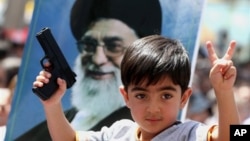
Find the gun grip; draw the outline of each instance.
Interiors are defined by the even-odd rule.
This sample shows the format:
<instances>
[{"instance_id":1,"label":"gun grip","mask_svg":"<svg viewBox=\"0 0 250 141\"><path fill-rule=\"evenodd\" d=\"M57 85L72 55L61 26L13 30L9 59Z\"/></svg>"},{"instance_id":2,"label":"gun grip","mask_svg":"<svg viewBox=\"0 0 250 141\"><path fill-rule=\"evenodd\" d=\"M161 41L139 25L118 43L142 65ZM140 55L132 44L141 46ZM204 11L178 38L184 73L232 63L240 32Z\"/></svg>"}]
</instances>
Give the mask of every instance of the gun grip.
<instances>
[{"instance_id":1,"label":"gun grip","mask_svg":"<svg viewBox=\"0 0 250 141\"><path fill-rule=\"evenodd\" d=\"M45 86L41 87L33 87L32 90L35 94L39 96L42 100L45 100L49 99L58 88L59 87L57 83L57 78L59 77L55 72L55 71L50 72L52 73L52 77L50 78L49 83L43 85Z\"/></svg>"},{"instance_id":2,"label":"gun grip","mask_svg":"<svg viewBox=\"0 0 250 141\"><path fill-rule=\"evenodd\" d=\"M58 88L59 87L57 83L57 79L58 77L62 77L61 73L60 75L60 70L55 69L52 64L48 61L51 64L47 65L44 65L44 60L49 59L45 57L40 61L42 62L40 62L43 68L47 71L51 73L52 75L49 81L50 82L46 84L45 83L43 87L33 87L32 90L35 94L39 96L42 100L46 100L49 99Z\"/></svg>"}]
</instances>

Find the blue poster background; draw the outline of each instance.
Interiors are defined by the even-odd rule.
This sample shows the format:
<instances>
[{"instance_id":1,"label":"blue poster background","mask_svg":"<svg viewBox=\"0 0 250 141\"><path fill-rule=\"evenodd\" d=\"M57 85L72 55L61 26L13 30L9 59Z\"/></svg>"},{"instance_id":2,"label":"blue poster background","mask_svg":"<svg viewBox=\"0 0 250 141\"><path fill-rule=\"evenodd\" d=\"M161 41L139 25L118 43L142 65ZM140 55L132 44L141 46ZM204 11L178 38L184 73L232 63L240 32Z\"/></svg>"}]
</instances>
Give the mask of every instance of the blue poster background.
<instances>
[{"instance_id":1,"label":"blue poster background","mask_svg":"<svg viewBox=\"0 0 250 141\"><path fill-rule=\"evenodd\" d=\"M75 0L35 0L35 7L32 20L30 26L29 34L27 42L25 46L24 53L21 66L18 77L18 81L13 99L12 108L7 127L6 141L13 140L36 125L37 124L45 119L45 117L42 105L39 99L32 91L32 84L38 73L42 68L39 61L44 57L44 53L35 37L36 33L44 27L50 27L53 34L70 66L73 66L74 61L77 54L76 42L71 32L69 24L70 10ZM175 0L177 1L169 0L160 0L162 11L162 35L180 39L189 52L190 58L193 58L192 63L196 58L196 51L198 47L197 42L197 38L199 31L200 22L202 14L202 10L204 5L204 0ZM64 109L68 109L71 107L70 102L70 89L68 89L63 99L63 105Z\"/></svg>"}]
</instances>

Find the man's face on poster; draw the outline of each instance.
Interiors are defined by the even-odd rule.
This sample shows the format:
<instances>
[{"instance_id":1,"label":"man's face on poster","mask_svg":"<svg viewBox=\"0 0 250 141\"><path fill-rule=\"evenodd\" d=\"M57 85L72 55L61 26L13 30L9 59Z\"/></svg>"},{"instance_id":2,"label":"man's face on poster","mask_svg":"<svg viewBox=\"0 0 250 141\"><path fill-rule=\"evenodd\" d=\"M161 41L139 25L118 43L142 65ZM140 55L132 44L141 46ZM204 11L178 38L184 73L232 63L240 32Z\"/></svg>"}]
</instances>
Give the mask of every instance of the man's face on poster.
<instances>
[{"instance_id":1,"label":"man's face on poster","mask_svg":"<svg viewBox=\"0 0 250 141\"><path fill-rule=\"evenodd\" d=\"M86 70L86 77L90 77L97 80L111 79L114 75L114 68L120 68L120 65L122 58L127 46L137 39L137 37L134 31L124 23L118 20L112 19L102 19L92 25L90 29L85 33L77 43L78 49L82 56L82 65L87 67Z\"/></svg>"},{"instance_id":2,"label":"man's face on poster","mask_svg":"<svg viewBox=\"0 0 250 141\"><path fill-rule=\"evenodd\" d=\"M120 64L127 46L131 44L134 40L138 39L137 35L132 29L122 22L118 20L112 19L102 19L92 24L90 27L81 38L81 39L77 41L77 45L79 52L79 54L76 60L74 70L78 76L76 84L72 87L73 93L73 105L79 109L86 108L86 103L92 103L93 105L102 101L107 101L107 104L103 106L114 110L114 108L116 109L122 105L123 101L119 93L119 86L122 84L120 78ZM98 103L98 108L102 107Z\"/></svg>"}]
</instances>

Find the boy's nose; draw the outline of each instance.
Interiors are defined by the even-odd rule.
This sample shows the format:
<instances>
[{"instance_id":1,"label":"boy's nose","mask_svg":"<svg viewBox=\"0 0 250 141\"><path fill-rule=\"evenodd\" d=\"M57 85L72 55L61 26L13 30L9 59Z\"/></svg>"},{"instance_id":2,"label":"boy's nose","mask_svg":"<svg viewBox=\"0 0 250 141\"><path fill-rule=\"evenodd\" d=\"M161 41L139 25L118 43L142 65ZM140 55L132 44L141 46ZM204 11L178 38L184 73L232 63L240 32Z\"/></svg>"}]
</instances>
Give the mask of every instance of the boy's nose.
<instances>
[{"instance_id":1,"label":"boy's nose","mask_svg":"<svg viewBox=\"0 0 250 141\"><path fill-rule=\"evenodd\" d=\"M101 65L107 62L108 60L108 59L105 53L104 54L104 50L103 47L99 46L96 48L96 52L93 54L92 59L93 63L95 63L97 65Z\"/></svg>"},{"instance_id":2,"label":"boy's nose","mask_svg":"<svg viewBox=\"0 0 250 141\"><path fill-rule=\"evenodd\" d=\"M150 101L147 109L147 111L153 114L156 113L160 112L160 108L159 103L155 101L151 101L151 103Z\"/></svg>"}]
</instances>

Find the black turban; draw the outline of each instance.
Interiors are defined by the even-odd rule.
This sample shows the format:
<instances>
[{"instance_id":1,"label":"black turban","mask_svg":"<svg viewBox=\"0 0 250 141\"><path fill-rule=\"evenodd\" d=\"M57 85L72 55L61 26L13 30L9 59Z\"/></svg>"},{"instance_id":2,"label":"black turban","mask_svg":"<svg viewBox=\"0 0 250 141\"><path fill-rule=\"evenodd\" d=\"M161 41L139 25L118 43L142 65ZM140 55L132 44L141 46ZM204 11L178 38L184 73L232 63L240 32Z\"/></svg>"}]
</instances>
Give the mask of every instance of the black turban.
<instances>
[{"instance_id":1,"label":"black turban","mask_svg":"<svg viewBox=\"0 0 250 141\"><path fill-rule=\"evenodd\" d=\"M78 41L81 37L86 31L91 23L101 18L111 18L118 19L126 24L133 29L139 37L142 37L153 34L160 34L161 32L162 17L161 8L160 4L158 0L76 0L71 10L70 24L73 35Z\"/></svg>"}]
</instances>

